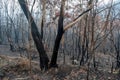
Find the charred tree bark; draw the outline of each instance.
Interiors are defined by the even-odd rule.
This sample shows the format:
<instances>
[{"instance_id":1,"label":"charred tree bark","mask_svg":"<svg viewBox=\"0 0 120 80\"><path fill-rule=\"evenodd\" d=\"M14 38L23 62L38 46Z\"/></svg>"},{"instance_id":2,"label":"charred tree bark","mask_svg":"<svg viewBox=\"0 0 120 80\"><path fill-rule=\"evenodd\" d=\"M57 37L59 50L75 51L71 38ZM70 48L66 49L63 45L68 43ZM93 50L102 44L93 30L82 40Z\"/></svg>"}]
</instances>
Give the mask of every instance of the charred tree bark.
<instances>
[{"instance_id":1,"label":"charred tree bark","mask_svg":"<svg viewBox=\"0 0 120 80\"><path fill-rule=\"evenodd\" d=\"M40 61L40 66L41 70L46 69L47 71L48 67L48 64L49 60L47 55L44 49L44 47L42 41L41 36L38 30L37 25L36 25L32 16L29 10L28 9L27 5L26 4L25 0L18 0L21 7L28 21L30 20L29 24L31 25L31 31L34 42L39 53Z\"/></svg>"},{"instance_id":2,"label":"charred tree bark","mask_svg":"<svg viewBox=\"0 0 120 80\"><path fill-rule=\"evenodd\" d=\"M60 12L60 16L58 22L58 31L57 35L54 46L53 51L53 52L51 60L50 67L58 67L57 62L57 57L60 44L60 42L64 33L63 25L64 15L64 8L63 10L64 6L65 2L64 4L65 0L62 0Z\"/></svg>"},{"instance_id":3,"label":"charred tree bark","mask_svg":"<svg viewBox=\"0 0 120 80\"><path fill-rule=\"evenodd\" d=\"M42 18L41 27L41 39L43 39L43 29L44 23Z\"/></svg>"},{"instance_id":4,"label":"charred tree bark","mask_svg":"<svg viewBox=\"0 0 120 80\"><path fill-rule=\"evenodd\" d=\"M118 33L118 40L116 46L117 47L116 49L117 57L116 55L117 59L117 66L115 67L120 68L120 35Z\"/></svg>"},{"instance_id":5,"label":"charred tree bark","mask_svg":"<svg viewBox=\"0 0 120 80\"><path fill-rule=\"evenodd\" d=\"M0 21L0 44L2 44L2 30L1 23L1 19ZM1 11L0 13L0 19L1 17Z\"/></svg>"},{"instance_id":6,"label":"charred tree bark","mask_svg":"<svg viewBox=\"0 0 120 80\"><path fill-rule=\"evenodd\" d=\"M1 25L0 26L0 44L2 44L2 36L1 33L2 35Z\"/></svg>"}]
</instances>

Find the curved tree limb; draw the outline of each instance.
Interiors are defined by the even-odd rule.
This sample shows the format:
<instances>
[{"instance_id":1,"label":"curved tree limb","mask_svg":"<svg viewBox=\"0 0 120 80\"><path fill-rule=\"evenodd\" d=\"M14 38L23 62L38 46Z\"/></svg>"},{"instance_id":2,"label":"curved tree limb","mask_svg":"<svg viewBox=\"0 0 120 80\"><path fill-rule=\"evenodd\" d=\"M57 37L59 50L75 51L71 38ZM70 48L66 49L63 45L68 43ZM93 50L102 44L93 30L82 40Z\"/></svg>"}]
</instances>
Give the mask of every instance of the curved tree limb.
<instances>
[{"instance_id":1,"label":"curved tree limb","mask_svg":"<svg viewBox=\"0 0 120 80\"><path fill-rule=\"evenodd\" d=\"M91 7L90 9L88 9L80 14L76 19L73 19L75 20L64 27L64 31L68 30L70 28L79 21L92 9Z\"/></svg>"}]
</instances>

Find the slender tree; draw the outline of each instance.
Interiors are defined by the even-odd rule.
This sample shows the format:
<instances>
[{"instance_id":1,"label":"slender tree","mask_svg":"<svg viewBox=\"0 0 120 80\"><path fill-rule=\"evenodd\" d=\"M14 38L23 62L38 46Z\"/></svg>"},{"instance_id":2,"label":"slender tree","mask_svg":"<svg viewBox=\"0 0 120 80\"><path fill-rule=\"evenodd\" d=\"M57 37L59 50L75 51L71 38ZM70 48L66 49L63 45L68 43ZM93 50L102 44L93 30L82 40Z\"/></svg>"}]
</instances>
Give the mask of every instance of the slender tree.
<instances>
[{"instance_id":1,"label":"slender tree","mask_svg":"<svg viewBox=\"0 0 120 80\"><path fill-rule=\"evenodd\" d=\"M62 0L61 4L60 15L58 22L58 31L57 35L54 46L53 50L53 54L51 60L50 67L57 67L57 62L56 64L57 60L58 51L60 44L60 42L64 33L63 26L64 16L64 12L65 0Z\"/></svg>"}]
</instances>

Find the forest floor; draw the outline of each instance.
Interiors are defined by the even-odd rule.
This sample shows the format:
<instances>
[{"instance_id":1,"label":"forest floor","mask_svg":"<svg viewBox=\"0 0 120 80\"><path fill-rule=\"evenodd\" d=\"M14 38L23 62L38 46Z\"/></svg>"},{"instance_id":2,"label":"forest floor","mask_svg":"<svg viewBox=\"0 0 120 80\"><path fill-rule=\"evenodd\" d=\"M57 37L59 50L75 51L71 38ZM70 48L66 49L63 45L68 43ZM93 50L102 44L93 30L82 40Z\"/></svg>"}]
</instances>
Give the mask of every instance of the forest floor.
<instances>
[{"instance_id":1,"label":"forest floor","mask_svg":"<svg viewBox=\"0 0 120 80\"><path fill-rule=\"evenodd\" d=\"M95 70L94 68L90 68L89 71L86 65L79 67L79 65L72 65L70 59L69 61L69 56L66 56L66 61L65 65L63 62L63 58L59 57L58 58L59 67L56 69L51 69L45 72L41 71L39 67L39 60L37 52L33 51L34 52L27 52L32 54L36 54L36 59L33 59L31 62L32 65L30 69L30 63L29 59L25 58L26 57L21 57L19 56L19 52L12 52L9 50L9 46L6 46L0 45L0 80L87 80L88 77L88 80L120 80L120 76L118 75L118 71L116 70L115 69L112 73L111 70L111 66L110 68L111 62L112 61L114 61L113 57L108 55L101 54L97 54L96 58L98 58L95 60L99 61L99 66L102 66L100 67L99 67ZM103 64L105 65L102 65Z\"/></svg>"}]
</instances>

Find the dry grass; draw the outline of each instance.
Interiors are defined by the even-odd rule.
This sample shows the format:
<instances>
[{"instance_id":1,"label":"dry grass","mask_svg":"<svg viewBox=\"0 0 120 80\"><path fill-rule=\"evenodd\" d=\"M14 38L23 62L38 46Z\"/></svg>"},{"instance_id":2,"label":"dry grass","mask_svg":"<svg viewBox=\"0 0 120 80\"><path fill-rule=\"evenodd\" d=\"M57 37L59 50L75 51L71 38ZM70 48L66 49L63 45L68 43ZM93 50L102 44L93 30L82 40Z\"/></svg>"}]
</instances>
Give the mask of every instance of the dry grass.
<instances>
[{"instance_id":1,"label":"dry grass","mask_svg":"<svg viewBox=\"0 0 120 80\"><path fill-rule=\"evenodd\" d=\"M86 79L87 71L87 66L85 67L84 65L83 67L73 66L72 64L66 65L68 64L63 64L59 65L59 68L57 69L53 69L55 68L50 69L46 72L42 72L39 67L39 62L35 61L32 61L32 71L31 75L29 74L30 70L29 59L26 58L16 57L0 56L0 60L4 60L2 61L7 63L3 65L5 66L2 67L5 72L5 77L4 77L5 79L3 80L77 80ZM109 76L107 77L111 76L109 77L113 76L114 79L113 80L115 79L113 74L109 74L107 71L107 73L103 72L98 73L90 71L91 79L89 80L93 80L94 75L96 77L98 77L98 80L100 80L101 75L103 75L103 77L104 79L102 80L107 80L107 78L105 77ZM8 75L12 75L12 77L10 76Z\"/></svg>"}]
</instances>

